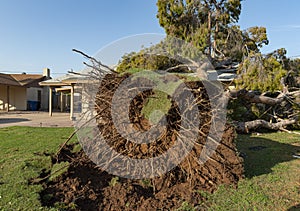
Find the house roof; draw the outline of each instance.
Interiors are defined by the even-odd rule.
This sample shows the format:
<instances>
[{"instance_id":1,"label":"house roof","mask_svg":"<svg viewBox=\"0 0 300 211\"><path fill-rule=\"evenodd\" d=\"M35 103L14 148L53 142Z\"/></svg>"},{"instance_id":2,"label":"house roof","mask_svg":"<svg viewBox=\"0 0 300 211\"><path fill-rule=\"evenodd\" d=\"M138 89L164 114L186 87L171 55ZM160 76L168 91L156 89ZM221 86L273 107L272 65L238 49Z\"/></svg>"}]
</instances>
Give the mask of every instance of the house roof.
<instances>
[{"instance_id":1,"label":"house roof","mask_svg":"<svg viewBox=\"0 0 300 211\"><path fill-rule=\"evenodd\" d=\"M20 85L11 75L7 74L0 73L0 84L15 86L20 86Z\"/></svg>"},{"instance_id":2,"label":"house roof","mask_svg":"<svg viewBox=\"0 0 300 211\"><path fill-rule=\"evenodd\" d=\"M42 75L32 74L8 74L0 73L0 84L15 86L23 86L25 87L38 86L38 82L43 81L45 78L46 77Z\"/></svg>"},{"instance_id":3,"label":"house roof","mask_svg":"<svg viewBox=\"0 0 300 211\"><path fill-rule=\"evenodd\" d=\"M43 81L39 83L42 86L66 86L70 84L67 83L62 82L70 77L72 76L69 74L67 74L56 78L54 78L49 80Z\"/></svg>"},{"instance_id":4,"label":"house roof","mask_svg":"<svg viewBox=\"0 0 300 211\"><path fill-rule=\"evenodd\" d=\"M73 73L69 73L60 77L44 81L43 81L39 83L41 86L51 86L55 87L66 86L73 84L80 83L87 83L91 82L88 77L80 75L72 74Z\"/></svg>"}]
</instances>

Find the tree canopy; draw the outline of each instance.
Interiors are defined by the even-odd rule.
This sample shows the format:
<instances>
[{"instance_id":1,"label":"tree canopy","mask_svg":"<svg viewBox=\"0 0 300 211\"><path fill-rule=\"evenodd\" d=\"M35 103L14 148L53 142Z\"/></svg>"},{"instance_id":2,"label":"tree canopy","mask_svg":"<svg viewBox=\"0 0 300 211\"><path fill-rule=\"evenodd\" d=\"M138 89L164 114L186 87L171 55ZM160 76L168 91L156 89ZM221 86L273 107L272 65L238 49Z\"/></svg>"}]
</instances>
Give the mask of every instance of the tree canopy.
<instances>
[{"instance_id":1,"label":"tree canopy","mask_svg":"<svg viewBox=\"0 0 300 211\"><path fill-rule=\"evenodd\" d=\"M290 59L286 56L287 50L283 48L278 49L266 55L261 54L261 48L269 43L266 27L260 26L254 26L244 30L237 24L241 13L242 6L241 4L242 0L157 0L158 11L157 15L160 25L164 28L167 35L166 39L159 44L143 50L139 52L125 55L118 68L118 72L134 72L143 69L188 72L193 72L193 65L200 68L209 63L215 65L215 67L209 66L205 71L214 68L222 68L227 65L231 67L233 62L237 62L240 64L238 70L238 77L234 82L238 90L228 92L231 94L235 92L237 97L233 94L231 99L239 99L230 101L234 112L232 116L235 115L239 108L244 108L241 113L245 113L250 110L253 115L246 115L244 121L253 120L266 116L265 123L277 122L277 117L282 119L289 118L289 114L300 113L292 108L296 105L299 110L299 103L295 104L292 99L292 95L287 98L281 96L286 96L290 87L300 87L300 59ZM261 127L259 122L250 122L253 127ZM261 93L273 95L272 97L257 95L254 93ZM293 124L297 119L289 119L287 124ZM182 60L182 58L189 60L189 64ZM260 104L267 104L259 109ZM284 91L279 96L278 91ZM283 104L286 110L280 108ZM251 92L247 90L254 90L258 92ZM288 98L289 102L282 102ZM183 57L178 59L177 54ZM241 107L240 102L246 105ZM268 102L277 102L271 105ZM284 126L278 122L280 127ZM181 68L186 64L186 68ZM274 106L271 111L270 106ZM271 112L276 112L276 116Z\"/></svg>"},{"instance_id":2,"label":"tree canopy","mask_svg":"<svg viewBox=\"0 0 300 211\"><path fill-rule=\"evenodd\" d=\"M276 58L275 56L268 56L264 57L261 53L256 53L247 57L240 66L238 71L239 77L236 81L237 88L243 88L249 90L256 90L264 92L266 91L270 91L272 92L280 90L284 87L283 86L281 79L286 75L286 71L281 64Z\"/></svg>"},{"instance_id":3,"label":"tree canopy","mask_svg":"<svg viewBox=\"0 0 300 211\"><path fill-rule=\"evenodd\" d=\"M232 26L238 22L241 11L241 0L158 0L157 4L158 8L158 12L157 16L160 24L166 31L167 35L176 37L191 43L208 56L214 58L220 55L224 55L223 51L230 40L235 40L232 38L236 38L232 33L237 31L237 27Z\"/></svg>"},{"instance_id":4,"label":"tree canopy","mask_svg":"<svg viewBox=\"0 0 300 211\"><path fill-rule=\"evenodd\" d=\"M297 66L297 62L292 62L286 58L286 51L283 47L265 56L261 54L260 50L264 45L268 45L267 28L260 26L254 26L242 31L238 23L242 8L241 0L158 0L157 3L158 10L157 17L161 26L165 29L167 36L177 38L193 46L193 48L187 47L180 53L189 54L189 58L199 56L195 49L205 55L214 64L218 64L225 60L235 61L241 63L239 70L241 76L237 82L240 87L264 90L268 89L275 90L281 88L280 77L283 77L292 66ZM176 58L169 59L162 56L154 56L147 50L142 50L141 52L125 55L118 68L120 72L130 69L167 69L181 63L176 61ZM155 48L168 47L167 43L155 45ZM296 75L295 71L289 75ZM253 78L257 79L254 84ZM174 52L174 56L178 52Z\"/></svg>"},{"instance_id":5,"label":"tree canopy","mask_svg":"<svg viewBox=\"0 0 300 211\"><path fill-rule=\"evenodd\" d=\"M240 62L245 54L249 54L249 52L259 52L259 49L264 45L268 45L269 41L267 37L266 28L257 26L242 31L237 24L238 23L242 8L241 4L242 0L157 0L158 12L157 16L160 24L165 30L168 36L173 36L191 43L201 51L206 54L211 61L220 60L227 58Z\"/></svg>"}]
</instances>

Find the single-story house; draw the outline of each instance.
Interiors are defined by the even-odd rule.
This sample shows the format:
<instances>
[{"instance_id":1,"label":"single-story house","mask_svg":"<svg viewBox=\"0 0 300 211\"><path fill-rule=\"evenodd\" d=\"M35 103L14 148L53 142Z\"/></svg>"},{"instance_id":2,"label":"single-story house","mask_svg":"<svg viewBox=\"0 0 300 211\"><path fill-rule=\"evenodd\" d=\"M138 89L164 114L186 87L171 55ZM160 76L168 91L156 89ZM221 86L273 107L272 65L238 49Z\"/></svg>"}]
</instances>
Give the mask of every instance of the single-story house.
<instances>
[{"instance_id":1,"label":"single-story house","mask_svg":"<svg viewBox=\"0 0 300 211\"><path fill-rule=\"evenodd\" d=\"M48 110L48 89L39 85L40 82L50 79L50 71L48 68L44 68L43 74L25 74L27 73L19 74L8 74L0 73L0 110L6 111L19 110Z\"/></svg>"}]
</instances>

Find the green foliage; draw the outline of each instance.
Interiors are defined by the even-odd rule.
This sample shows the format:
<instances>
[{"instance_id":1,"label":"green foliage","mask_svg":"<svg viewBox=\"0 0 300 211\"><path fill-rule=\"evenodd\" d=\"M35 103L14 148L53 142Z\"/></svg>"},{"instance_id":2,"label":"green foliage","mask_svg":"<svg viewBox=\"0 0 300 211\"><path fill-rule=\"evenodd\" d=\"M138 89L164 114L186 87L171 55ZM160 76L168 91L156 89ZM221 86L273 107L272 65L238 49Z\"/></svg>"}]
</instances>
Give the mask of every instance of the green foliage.
<instances>
[{"instance_id":1,"label":"green foliage","mask_svg":"<svg viewBox=\"0 0 300 211\"><path fill-rule=\"evenodd\" d=\"M289 69L293 71L294 71L296 76L300 76L300 58L295 58L297 59L290 59L289 62Z\"/></svg>"},{"instance_id":2,"label":"green foliage","mask_svg":"<svg viewBox=\"0 0 300 211\"><path fill-rule=\"evenodd\" d=\"M126 72L134 73L143 70L164 70L169 68L180 64L180 62L174 59L161 55L157 55L145 52L146 51L142 51L138 53L133 52L127 55L124 55L121 62L117 67L117 71L121 73Z\"/></svg>"},{"instance_id":3,"label":"green foliage","mask_svg":"<svg viewBox=\"0 0 300 211\"><path fill-rule=\"evenodd\" d=\"M282 48L278 49L267 55L268 56L272 56L278 60L276 61L280 61L281 62L287 59L286 54L287 54L287 50L285 48Z\"/></svg>"},{"instance_id":4,"label":"green foliage","mask_svg":"<svg viewBox=\"0 0 300 211\"><path fill-rule=\"evenodd\" d=\"M157 2L158 10L157 17L161 26L165 29L167 35L178 38L190 43L200 51L206 54L212 62L219 59L231 58L232 60L240 62L244 54L248 54L252 52L259 52L259 49L264 45L268 45L269 41L267 37L267 32L265 27L254 26L246 30L242 31L238 25L235 25L239 20L242 8L241 5L242 0L158 0Z\"/></svg>"},{"instance_id":5,"label":"green foliage","mask_svg":"<svg viewBox=\"0 0 300 211\"><path fill-rule=\"evenodd\" d=\"M220 29L218 33L215 41L218 48L216 50L227 58L230 58L235 61L241 61L244 54L244 36L243 32L238 25L234 25L233 26L229 26L225 29Z\"/></svg>"},{"instance_id":6,"label":"green foliage","mask_svg":"<svg viewBox=\"0 0 300 211\"><path fill-rule=\"evenodd\" d=\"M119 177L115 176L117 177L113 177L109 183L109 186L113 187L117 185L119 182Z\"/></svg>"},{"instance_id":7,"label":"green foliage","mask_svg":"<svg viewBox=\"0 0 300 211\"><path fill-rule=\"evenodd\" d=\"M240 99L234 99L229 101L227 109L227 114L230 120L237 121L247 121L252 120L252 116L248 109L244 104L244 102Z\"/></svg>"},{"instance_id":8,"label":"green foliage","mask_svg":"<svg viewBox=\"0 0 300 211\"><path fill-rule=\"evenodd\" d=\"M287 78L286 76L285 82L289 87L293 87L300 88L300 59L298 58L294 59L290 59L284 58L282 60L284 64L288 71Z\"/></svg>"},{"instance_id":9,"label":"green foliage","mask_svg":"<svg viewBox=\"0 0 300 211\"><path fill-rule=\"evenodd\" d=\"M250 56L244 60L242 64L239 68L238 73L240 74L240 78L236 80L236 84L239 89L243 88L249 90L269 91L274 92L282 89L281 79L288 73L283 67L281 63L277 61L275 57L271 56L272 57L264 57L259 53L255 54Z\"/></svg>"},{"instance_id":10,"label":"green foliage","mask_svg":"<svg viewBox=\"0 0 300 211\"><path fill-rule=\"evenodd\" d=\"M212 62L230 58L231 60L241 62L244 54L257 53L262 46L269 43L265 27L252 27L247 30L242 31L238 25L233 25L238 22L241 11L241 0L210 0L206 1L202 0L157 0L158 11L157 15L160 25L166 30L167 38L159 44L137 53L133 52L124 56L117 69L118 72L125 72L129 70L165 70L181 64L185 64L184 58L188 58L194 60L200 64L207 60ZM174 72L188 72L188 69L182 67L175 70ZM183 57L178 59L178 55Z\"/></svg>"},{"instance_id":11,"label":"green foliage","mask_svg":"<svg viewBox=\"0 0 300 211\"><path fill-rule=\"evenodd\" d=\"M158 0L157 4L158 8L158 12L157 16L160 24L165 30L168 35L184 40L191 43L199 50L206 53L209 57L223 50L226 38L228 37L230 30L226 30L233 24L238 22L241 11L241 0L210 0L206 1L202 0ZM222 39L223 43L223 46L217 41Z\"/></svg>"},{"instance_id":12,"label":"green foliage","mask_svg":"<svg viewBox=\"0 0 300 211\"><path fill-rule=\"evenodd\" d=\"M267 37L267 32L265 27L261 27L255 26L256 27L251 27L245 31L243 35L245 40L244 42L248 49L246 50L254 52L259 52L259 48L262 48L264 44L265 45L269 45L269 41Z\"/></svg>"},{"instance_id":13,"label":"green foliage","mask_svg":"<svg viewBox=\"0 0 300 211\"><path fill-rule=\"evenodd\" d=\"M159 20L160 25L164 28L167 34L186 41L190 34L193 34L199 27L203 22L200 17L204 18L205 16L204 11L203 13L199 13L200 3L200 1L188 0L190 1L176 0L158 0L157 3L158 8L158 12L157 16Z\"/></svg>"},{"instance_id":14,"label":"green foliage","mask_svg":"<svg viewBox=\"0 0 300 211\"><path fill-rule=\"evenodd\" d=\"M161 70L168 70L170 72L188 73L192 71L184 64L190 64L190 60L196 61L200 64L208 61L207 57L190 43L188 43L183 40L178 39L174 37L167 37L158 44L153 46L149 48L144 49L137 53L133 52L129 54L124 55L117 68L117 71L121 73L129 72L131 73L135 73L142 70L154 70L152 71Z\"/></svg>"}]
</instances>

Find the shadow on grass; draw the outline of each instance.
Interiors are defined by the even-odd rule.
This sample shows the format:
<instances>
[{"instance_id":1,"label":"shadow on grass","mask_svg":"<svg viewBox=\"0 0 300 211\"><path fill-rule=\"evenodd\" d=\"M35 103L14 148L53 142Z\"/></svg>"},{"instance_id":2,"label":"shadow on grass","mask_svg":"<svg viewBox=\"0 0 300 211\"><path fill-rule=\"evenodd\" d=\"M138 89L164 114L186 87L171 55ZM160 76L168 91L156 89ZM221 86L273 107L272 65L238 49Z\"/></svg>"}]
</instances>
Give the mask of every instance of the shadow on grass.
<instances>
[{"instance_id":1,"label":"shadow on grass","mask_svg":"<svg viewBox=\"0 0 300 211\"><path fill-rule=\"evenodd\" d=\"M272 140L260 137L251 137L248 135L238 135L237 147L238 149L244 159L245 167L245 174L247 178L252 178L252 177L270 173L272 172L272 167L279 163L286 162L297 159L299 159L292 155L300 155L300 146L293 145L289 144L280 143Z\"/></svg>"},{"instance_id":2,"label":"shadow on grass","mask_svg":"<svg viewBox=\"0 0 300 211\"><path fill-rule=\"evenodd\" d=\"M299 211L300 209L300 204L297 205L292 207L287 210L288 211Z\"/></svg>"}]
</instances>

